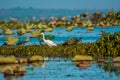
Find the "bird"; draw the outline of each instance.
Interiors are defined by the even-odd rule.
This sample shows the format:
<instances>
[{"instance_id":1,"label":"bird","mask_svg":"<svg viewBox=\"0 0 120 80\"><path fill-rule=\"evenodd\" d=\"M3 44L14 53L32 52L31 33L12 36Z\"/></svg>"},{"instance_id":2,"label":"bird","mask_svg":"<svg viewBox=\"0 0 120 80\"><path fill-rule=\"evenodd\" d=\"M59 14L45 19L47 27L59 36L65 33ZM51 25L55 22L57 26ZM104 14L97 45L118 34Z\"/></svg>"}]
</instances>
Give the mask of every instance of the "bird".
<instances>
[{"instance_id":1,"label":"bird","mask_svg":"<svg viewBox=\"0 0 120 80\"><path fill-rule=\"evenodd\" d=\"M45 38L45 37L44 33L40 33L43 35L43 39L44 43L48 45L49 46L57 46L54 42L48 39L47 41Z\"/></svg>"}]
</instances>

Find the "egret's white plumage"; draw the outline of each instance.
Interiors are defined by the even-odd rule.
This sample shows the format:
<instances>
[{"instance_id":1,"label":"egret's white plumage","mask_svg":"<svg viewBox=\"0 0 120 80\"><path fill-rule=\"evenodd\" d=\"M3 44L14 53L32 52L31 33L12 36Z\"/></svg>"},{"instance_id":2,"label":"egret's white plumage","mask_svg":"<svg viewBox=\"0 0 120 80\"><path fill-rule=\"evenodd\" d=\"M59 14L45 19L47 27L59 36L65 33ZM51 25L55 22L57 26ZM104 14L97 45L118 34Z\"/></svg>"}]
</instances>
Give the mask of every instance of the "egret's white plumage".
<instances>
[{"instance_id":1,"label":"egret's white plumage","mask_svg":"<svg viewBox=\"0 0 120 80\"><path fill-rule=\"evenodd\" d=\"M44 33L40 33L43 35L43 39L44 43L48 45L49 46L57 46L54 42L50 40L46 40L45 37Z\"/></svg>"}]
</instances>

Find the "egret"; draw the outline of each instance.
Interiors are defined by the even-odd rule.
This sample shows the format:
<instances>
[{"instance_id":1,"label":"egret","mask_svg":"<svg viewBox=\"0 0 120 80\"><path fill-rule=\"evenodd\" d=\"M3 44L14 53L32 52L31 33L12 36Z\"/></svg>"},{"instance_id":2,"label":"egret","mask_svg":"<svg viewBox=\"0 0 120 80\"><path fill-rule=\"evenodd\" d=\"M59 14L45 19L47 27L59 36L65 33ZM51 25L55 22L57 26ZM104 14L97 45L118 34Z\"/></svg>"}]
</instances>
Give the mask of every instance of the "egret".
<instances>
[{"instance_id":1,"label":"egret","mask_svg":"<svg viewBox=\"0 0 120 80\"><path fill-rule=\"evenodd\" d=\"M43 39L44 43L48 45L49 46L57 46L54 42L50 40L46 40L45 37L44 33L40 33L43 35Z\"/></svg>"}]
</instances>

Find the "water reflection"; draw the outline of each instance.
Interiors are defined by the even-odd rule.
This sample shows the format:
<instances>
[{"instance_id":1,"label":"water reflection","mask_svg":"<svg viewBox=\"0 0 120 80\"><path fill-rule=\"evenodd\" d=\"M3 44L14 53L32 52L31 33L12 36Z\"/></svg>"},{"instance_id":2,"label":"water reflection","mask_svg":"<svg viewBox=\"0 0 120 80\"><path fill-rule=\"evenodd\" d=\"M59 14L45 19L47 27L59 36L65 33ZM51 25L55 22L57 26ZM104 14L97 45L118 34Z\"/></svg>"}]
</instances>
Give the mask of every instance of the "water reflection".
<instances>
[{"instance_id":1,"label":"water reflection","mask_svg":"<svg viewBox=\"0 0 120 80\"><path fill-rule=\"evenodd\" d=\"M120 78L120 63L106 62L105 62L101 64L102 61L104 61L105 60L94 61L78 61L77 64L72 64L74 63L70 60L72 59L56 58L52 58L44 62L38 62L27 64L26 63L22 64L14 64L14 66L21 67L19 68L24 68L26 72L23 75L17 72L16 73L15 75L7 75L7 76L3 74L1 75L0 73L0 80L11 80L13 79L18 80L22 80L20 79L25 80L75 80L73 79L80 80L119 80ZM13 66L13 64L12 65L8 64L10 65L0 65L0 71L3 72L3 70L4 70L6 66Z\"/></svg>"},{"instance_id":2,"label":"water reflection","mask_svg":"<svg viewBox=\"0 0 120 80\"><path fill-rule=\"evenodd\" d=\"M20 65L14 64L15 65L11 64L10 64L8 65L0 65L0 70L3 76L6 80L13 80L17 78L21 78L25 75L26 71L24 67Z\"/></svg>"},{"instance_id":3,"label":"water reflection","mask_svg":"<svg viewBox=\"0 0 120 80\"><path fill-rule=\"evenodd\" d=\"M115 59L118 57L114 58L103 58L98 61L98 63L99 67L103 69L105 71L111 75L113 73L115 73L116 76L119 76L120 74L120 64L119 59L116 63Z\"/></svg>"},{"instance_id":4,"label":"water reflection","mask_svg":"<svg viewBox=\"0 0 120 80\"><path fill-rule=\"evenodd\" d=\"M116 76L119 76L120 74L120 62L109 62L107 63L101 63L103 64L99 63L98 62L99 67L111 75L113 73L115 73Z\"/></svg>"},{"instance_id":5,"label":"water reflection","mask_svg":"<svg viewBox=\"0 0 120 80\"><path fill-rule=\"evenodd\" d=\"M32 70L30 71L34 70L35 66L36 67L44 66L45 64L45 62L41 61L43 62L33 62L28 64L28 63L14 64L1 64L0 67L0 71L2 75L5 80L15 80L19 78L22 79L26 74L28 70ZM25 66L29 66L32 65L32 67L30 68L25 68ZM0 79L1 80L1 77Z\"/></svg>"},{"instance_id":6,"label":"water reflection","mask_svg":"<svg viewBox=\"0 0 120 80\"><path fill-rule=\"evenodd\" d=\"M80 61L75 65L78 67L82 69L85 69L91 66L92 64L91 60L90 62L88 61Z\"/></svg>"}]
</instances>

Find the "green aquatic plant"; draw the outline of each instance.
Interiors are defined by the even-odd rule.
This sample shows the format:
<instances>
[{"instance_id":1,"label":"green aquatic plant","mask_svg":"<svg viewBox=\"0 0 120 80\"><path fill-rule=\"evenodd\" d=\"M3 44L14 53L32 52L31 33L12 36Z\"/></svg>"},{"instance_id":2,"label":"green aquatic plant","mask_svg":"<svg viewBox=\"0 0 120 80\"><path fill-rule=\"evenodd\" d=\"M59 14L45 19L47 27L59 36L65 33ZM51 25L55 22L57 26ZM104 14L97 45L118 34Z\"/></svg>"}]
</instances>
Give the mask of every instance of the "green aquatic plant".
<instances>
[{"instance_id":1,"label":"green aquatic plant","mask_svg":"<svg viewBox=\"0 0 120 80\"><path fill-rule=\"evenodd\" d=\"M97 12L93 13L90 17L90 21L91 19L92 23L96 25L100 20L102 17L102 13L100 12Z\"/></svg>"},{"instance_id":2,"label":"green aquatic plant","mask_svg":"<svg viewBox=\"0 0 120 80\"><path fill-rule=\"evenodd\" d=\"M93 31L95 29L92 27L87 27L87 32Z\"/></svg>"},{"instance_id":3,"label":"green aquatic plant","mask_svg":"<svg viewBox=\"0 0 120 80\"><path fill-rule=\"evenodd\" d=\"M119 53L118 54L119 50L116 50L120 47L119 44L116 43L119 43L120 36L120 32L117 32L112 35L112 34L104 32L100 38L96 43L97 46L100 46L98 47L100 52L104 54L104 56L117 56Z\"/></svg>"},{"instance_id":4,"label":"green aquatic plant","mask_svg":"<svg viewBox=\"0 0 120 80\"><path fill-rule=\"evenodd\" d=\"M85 61L89 61L90 64L92 64L94 59L93 58L92 56L84 55L75 55L72 59L72 63L76 65L80 63L79 62Z\"/></svg>"},{"instance_id":5,"label":"green aquatic plant","mask_svg":"<svg viewBox=\"0 0 120 80\"><path fill-rule=\"evenodd\" d=\"M22 29L19 29L17 33L19 34L17 35L24 35L26 33L26 29L24 28L20 28Z\"/></svg>"},{"instance_id":6,"label":"green aquatic plant","mask_svg":"<svg viewBox=\"0 0 120 80\"><path fill-rule=\"evenodd\" d=\"M99 39L96 41L98 42L90 43L85 42L87 43L78 42L80 41L76 39L72 39L68 40L65 44L57 44L57 46L56 47L52 47L44 45L45 44L39 45L34 45L20 46L0 46L0 55L6 55L4 56L14 55L18 57L23 56L29 56L38 55L52 57L54 56L59 57L67 57L71 58L75 56L76 55L87 55L91 56L96 59L96 58L100 57L104 58L105 57L115 57L120 56L120 44L119 46L120 42L120 32L117 32L113 34L108 33L104 32L103 33ZM45 35L46 39L52 39L55 37L50 35L48 35L50 36ZM42 41L42 36L38 37L40 40L41 43ZM13 45L17 42L13 42L15 43L12 43L12 45ZM10 40L8 41L12 41L14 40ZM10 42L9 44L11 44Z\"/></svg>"},{"instance_id":7,"label":"green aquatic plant","mask_svg":"<svg viewBox=\"0 0 120 80\"><path fill-rule=\"evenodd\" d=\"M110 11L107 11L105 15L102 14L102 12L97 12L90 14L88 13L90 12L81 13L83 14L73 16L69 19L66 18L68 17L61 17L52 19L54 20L50 19L51 20L47 19L41 19L37 21L33 21L35 20L33 19L26 20L26 23L22 21L16 20L10 20L6 21L2 20L0 22L0 29L5 29L7 28L12 29L16 29L25 28L27 32L31 32L31 29L40 29L55 28L59 27L63 28L67 28L68 26L79 27L92 27L101 26L105 27L114 26L119 26L120 24L120 11L117 11L117 12L112 9L108 10Z\"/></svg>"},{"instance_id":8,"label":"green aquatic plant","mask_svg":"<svg viewBox=\"0 0 120 80\"><path fill-rule=\"evenodd\" d=\"M79 41L79 40L75 38L71 38L67 40L66 40L64 44L65 46L65 44L68 45L74 45L78 43Z\"/></svg>"},{"instance_id":9,"label":"green aquatic plant","mask_svg":"<svg viewBox=\"0 0 120 80\"><path fill-rule=\"evenodd\" d=\"M11 55L7 57L3 56L0 56L0 64L13 63L18 63L18 62L15 56L12 55L11 57Z\"/></svg>"},{"instance_id":10,"label":"green aquatic plant","mask_svg":"<svg viewBox=\"0 0 120 80\"><path fill-rule=\"evenodd\" d=\"M44 58L43 57L38 55L36 55L32 56L29 60L30 62L43 61L44 61Z\"/></svg>"},{"instance_id":11,"label":"green aquatic plant","mask_svg":"<svg viewBox=\"0 0 120 80\"><path fill-rule=\"evenodd\" d=\"M50 32L54 29L50 28L47 28L46 27L45 32Z\"/></svg>"},{"instance_id":12,"label":"green aquatic plant","mask_svg":"<svg viewBox=\"0 0 120 80\"><path fill-rule=\"evenodd\" d=\"M4 32L4 34L9 35L13 34L12 30L9 29L5 29Z\"/></svg>"},{"instance_id":13,"label":"green aquatic plant","mask_svg":"<svg viewBox=\"0 0 120 80\"><path fill-rule=\"evenodd\" d=\"M39 37L41 34L41 30L36 30L32 32L30 37Z\"/></svg>"},{"instance_id":14,"label":"green aquatic plant","mask_svg":"<svg viewBox=\"0 0 120 80\"><path fill-rule=\"evenodd\" d=\"M18 40L18 38L10 36L5 40L5 44L8 45L14 45Z\"/></svg>"},{"instance_id":15,"label":"green aquatic plant","mask_svg":"<svg viewBox=\"0 0 120 80\"><path fill-rule=\"evenodd\" d=\"M69 27L67 27L66 30L67 31L69 32L72 31L73 27L71 26Z\"/></svg>"},{"instance_id":16,"label":"green aquatic plant","mask_svg":"<svg viewBox=\"0 0 120 80\"><path fill-rule=\"evenodd\" d=\"M92 56L82 55L77 55L73 57L72 61L76 61L79 60L77 61L82 60L91 60L92 62L93 58Z\"/></svg>"}]
</instances>

